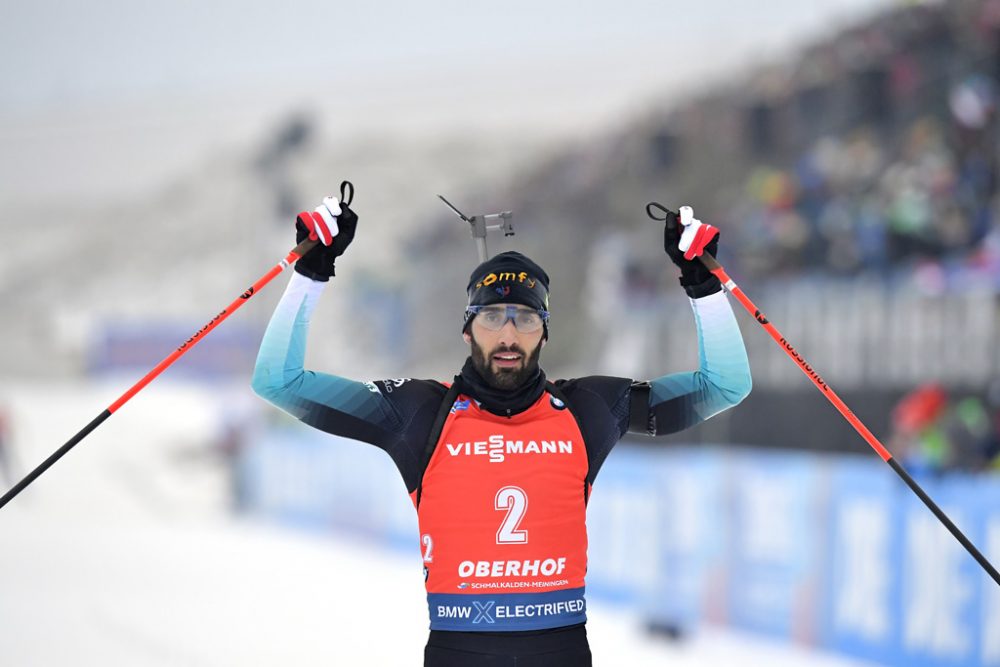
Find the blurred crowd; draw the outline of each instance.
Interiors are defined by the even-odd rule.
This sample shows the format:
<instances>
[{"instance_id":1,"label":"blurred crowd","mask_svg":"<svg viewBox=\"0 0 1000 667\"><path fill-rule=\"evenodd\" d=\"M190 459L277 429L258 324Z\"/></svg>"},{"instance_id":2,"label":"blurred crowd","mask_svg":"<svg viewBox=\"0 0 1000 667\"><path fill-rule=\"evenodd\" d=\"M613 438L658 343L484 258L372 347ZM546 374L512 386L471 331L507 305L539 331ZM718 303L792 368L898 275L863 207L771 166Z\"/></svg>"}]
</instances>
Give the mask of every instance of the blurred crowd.
<instances>
[{"instance_id":1,"label":"blurred crowd","mask_svg":"<svg viewBox=\"0 0 1000 667\"><path fill-rule=\"evenodd\" d=\"M989 470L1000 473L1000 382L995 382L984 397L973 394L950 393L938 384L929 384L919 387L902 398L892 413L892 433L888 446L910 471L916 473L938 473L948 470L980 471Z\"/></svg>"},{"instance_id":2,"label":"blurred crowd","mask_svg":"<svg viewBox=\"0 0 1000 667\"><path fill-rule=\"evenodd\" d=\"M835 277L861 274L884 280L915 279L917 287L930 293L956 292L981 286L1000 294L1000 126L997 107L1000 88L1000 1L992 0L903 5L810 48L781 74L761 73L756 95L744 106L740 142L750 158L722 206L727 227L735 235L741 272L769 277L811 273ZM912 472L933 474L949 470L1000 471L1000 381L980 391L961 391L930 382L904 395L892 413L889 447Z\"/></svg>"},{"instance_id":3,"label":"blurred crowd","mask_svg":"<svg viewBox=\"0 0 1000 667\"><path fill-rule=\"evenodd\" d=\"M828 136L817 141L787 170L761 165L751 170L742 196L730 214L740 222L733 225L748 270L785 272L818 269L841 275L867 271L885 274L895 268L935 269L946 274L943 278L976 279L1000 289L1000 231L996 227L996 139L993 85L980 75L968 84L977 88L988 101L988 125L967 133L979 140L959 143L956 138L962 134L957 118L951 126L927 115L909 123L897 145L865 127L845 137Z\"/></svg>"},{"instance_id":4,"label":"blurred crowd","mask_svg":"<svg viewBox=\"0 0 1000 667\"><path fill-rule=\"evenodd\" d=\"M742 272L758 276L816 271L833 275L852 275L864 272L889 276L895 269L916 270L945 286L963 286L971 280L1000 290L1000 230L998 226L998 149L997 96L1000 79L1000 0L906 4L816 44L785 64L755 72L727 104L739 110L729 122L739 128L731 160L738 165L730 178L723 177L710 201L740 250L738 261ZM675 143L705 142L706 136L691 137L682 126L674 134Z\"/></svg>"}]
</instances>

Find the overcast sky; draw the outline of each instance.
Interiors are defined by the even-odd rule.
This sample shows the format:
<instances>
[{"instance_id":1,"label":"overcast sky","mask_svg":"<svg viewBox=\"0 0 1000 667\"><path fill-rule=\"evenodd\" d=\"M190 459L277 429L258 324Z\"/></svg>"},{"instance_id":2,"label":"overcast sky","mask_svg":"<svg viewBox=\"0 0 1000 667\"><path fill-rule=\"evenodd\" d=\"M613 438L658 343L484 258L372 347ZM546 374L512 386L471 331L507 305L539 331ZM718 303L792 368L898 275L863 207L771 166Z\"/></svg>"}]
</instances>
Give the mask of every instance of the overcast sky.
<instances>
[{"instance_id":1,"label":"overcast sky","mask_svg":"<svg viewBox=\"0 0 1000 667\"><path fill-rule=\"evenodd\" d=\"M83 189L118 187L138 178L146 183L197 158L196 153L214 145L234 145L256 135L291 109L307 109L346 137L405 130L427 133L466 127L476 132L525 127L540 133L581 132L623 121L631 111L670 91L814 39L891 3L887 0L771 0L767 2L643 0L508 0L502 3L392 0L342 3L317 0L90 0L86 2L3 0L0 37L0 194L44 192L55 182L62 192L71 182ZM77 155L87 166L69 175L66 153ZM157 160L140 163L129 156L155 153Z\"/></svg>"},{"instance_id":2,"label":"overcast sky","mask_svg":"<svg viewBox=\"0 0 1000 667\"><path fill-rule=\"evenodd\" d=\"M57 0L7 1L0 33L0 103L7 108L27 108L125 96L195 93L267 84L315 82L317 86L353 81L359 77L428 76L434 81L449 73L467 74L479 64L502 70L507 63L513 76L534 77L529 64L591 62L606 58L624 64L629 54L658 54L656 61L635 62L635 67L683 68L672 56L696 66L714 55L771 48L802 35L816 33L858 14L889 3L884 0L772 0L767 3L673 0L597 2L592 0L510 0L498 2L384 0L368 2L225 0L91 0L77 3Z\"/></svg>"}]
</instances>

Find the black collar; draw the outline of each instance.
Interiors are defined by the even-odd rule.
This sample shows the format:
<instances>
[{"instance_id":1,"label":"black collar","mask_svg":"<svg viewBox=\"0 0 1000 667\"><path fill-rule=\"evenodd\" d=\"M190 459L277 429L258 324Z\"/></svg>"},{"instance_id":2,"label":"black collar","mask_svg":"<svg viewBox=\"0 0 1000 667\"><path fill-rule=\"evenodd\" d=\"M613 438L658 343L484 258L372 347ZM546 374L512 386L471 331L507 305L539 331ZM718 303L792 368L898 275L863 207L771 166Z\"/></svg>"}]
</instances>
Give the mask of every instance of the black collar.
<instances>
[{"instance_id":1,"label":"black collar","mask_svg":"<svg viewBox=\"0 0 1000 667\"><path fill-rule=\"evenodd\" d=\"M535 375L517 388L512 390L502 390L488 385L476 370L470 357L466 361L459 376L455 376L456 382L461 382L461 391L478 401L484 409L494 414L509 417L522 412L531 407L545 391L546 379L544 371L539 367Z\"/></svg>"}]
</instances>

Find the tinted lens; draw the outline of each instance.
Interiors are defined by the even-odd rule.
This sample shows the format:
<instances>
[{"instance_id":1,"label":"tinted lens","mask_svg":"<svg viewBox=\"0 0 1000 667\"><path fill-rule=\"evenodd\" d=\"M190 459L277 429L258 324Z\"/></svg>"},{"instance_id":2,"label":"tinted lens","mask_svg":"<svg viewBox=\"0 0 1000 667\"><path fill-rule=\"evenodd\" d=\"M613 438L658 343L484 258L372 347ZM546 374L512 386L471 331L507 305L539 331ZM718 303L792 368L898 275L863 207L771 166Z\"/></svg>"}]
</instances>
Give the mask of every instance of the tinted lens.
<instances>
[{"instance_id":1,"label":"tinted lens","mask_svg":"<svg viewBox=\"0 0 1000 667\"><path fill-rule=\"evenodd\" d=\"M542 318L537 312L528 310L518 310L514 319L516 329L523 333L530 333L536 331L542 327Z\"/></svg>"},{"instance_id":2,"label":"tinted lens","mask_svg":"<svg viewBox=\"0 0 1000 667\"><path fill-rule=\"evenodd\" d=\"M506 309L503 307L495 308L483 308L478 314L478 319L481 325L491 330L498 330L502 328L506 322Z\"/></svg>"},{"instance_id":3,"label":"tinted lens","mask_svg":"<svg viewBox=\"0 0 1000 667\"><path fill-rule=\"evenodd\" d=\"M534 310L513 306L489 306L480 308L477 315L477 321L487 329L497 331L503 328L508 320L512 320L517 330L522 333L532 333L542 328L543 320L540 314Z\"/></svg>"}]
</instances>

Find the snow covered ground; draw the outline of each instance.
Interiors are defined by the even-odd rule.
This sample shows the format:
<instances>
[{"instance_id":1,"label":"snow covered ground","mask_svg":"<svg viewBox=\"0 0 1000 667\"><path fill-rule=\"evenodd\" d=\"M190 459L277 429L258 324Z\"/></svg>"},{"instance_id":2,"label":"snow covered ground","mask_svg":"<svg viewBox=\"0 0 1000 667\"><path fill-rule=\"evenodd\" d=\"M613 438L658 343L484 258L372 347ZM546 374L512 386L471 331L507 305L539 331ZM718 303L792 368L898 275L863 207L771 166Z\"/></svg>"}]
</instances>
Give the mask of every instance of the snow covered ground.
<instances>
[{"instance_id":1,"label":"snow covered ground","mask_svg":"<svg viewBox=\"0 0 1000 667\"><path fill-rule=\"evenodd\" d=\"M227 512L225 467L212 451L223 392L165 383L147 388L0 513L0 665L420 665L427 621L419 559L384 551L345 536L305 534L232 517ZM671 643L645 634L642 620L627 610L592 601L588 628L597 665L740 665L848 667L859 663L718 628L704 628L683 643ZM11 417L19 477L101 411L126 385L0 387L0 401Z\"/></svg>"}]
</instances>

